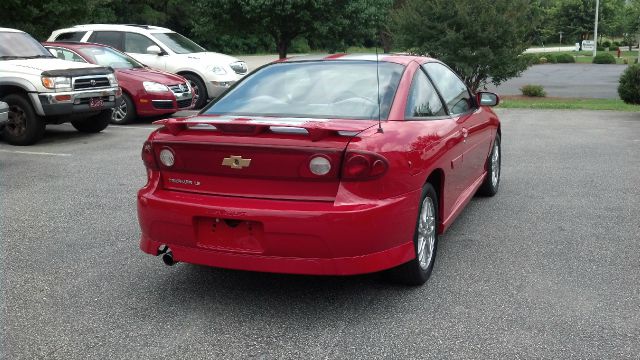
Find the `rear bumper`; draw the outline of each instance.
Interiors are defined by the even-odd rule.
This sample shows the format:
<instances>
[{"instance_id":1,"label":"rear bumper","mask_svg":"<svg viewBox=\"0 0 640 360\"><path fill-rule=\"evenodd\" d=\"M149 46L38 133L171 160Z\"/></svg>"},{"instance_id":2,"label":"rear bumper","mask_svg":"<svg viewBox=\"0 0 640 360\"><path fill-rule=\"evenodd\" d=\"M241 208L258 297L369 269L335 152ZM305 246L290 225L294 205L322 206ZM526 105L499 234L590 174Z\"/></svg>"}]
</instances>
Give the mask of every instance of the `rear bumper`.
<instances>
[{"instance_id":1,"label":"rear bumper","mask_svg":"<svg viewBox=\"0 0 640 360\"><path fill-rule=\"evenodd\" d=\"M140 247L146 253L157 255L160 245L168 245L175 261L232 269L281 273L324 275L351 275L375 272L391 268L415 258L413 238L420 192L415 192L391 199L364 204L336 205L332 203L235 198L184 193L144 188L138 193L138 215L142 233ZM248 221L261 227L261 233L251 240L244 235L216 244L217 239L204 241L210 229L206 226L200 226L204 220L214 222L214 219Z\"/></svg>"}]
</instances>

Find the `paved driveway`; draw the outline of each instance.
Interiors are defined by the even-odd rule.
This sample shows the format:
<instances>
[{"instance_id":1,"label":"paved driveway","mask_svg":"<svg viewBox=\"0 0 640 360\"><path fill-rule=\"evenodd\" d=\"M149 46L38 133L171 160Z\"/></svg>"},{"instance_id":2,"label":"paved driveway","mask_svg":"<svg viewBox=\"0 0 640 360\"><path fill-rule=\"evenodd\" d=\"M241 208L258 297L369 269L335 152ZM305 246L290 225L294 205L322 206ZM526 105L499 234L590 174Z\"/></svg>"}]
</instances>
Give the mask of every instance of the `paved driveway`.
<instances>
[{"instance_id":1,"label":"paved driveway","mask_svg":"<svg viewBox=\"0 0 640 360\"><path fill-rule=\"evenodd\" d=\"M620 99L617 92L620 76L628 65L581 64L546 64L532 66L523 73L521 77L509 80L497 88L490 86L489 91L495 91L501 95L521 95L520 87L528 84L542 85L547 93L551 97L590 98Z\"/></svg>"},{"instance_id":2,"label":"paved driveway","mask_svg":"<svg viewBox=\"0 0 640 360\"><path fill-rule=\"evenodd\" d=\"M570 358L593 359L638 358L640 349L640 114L627 113L500 110L503 120L503 175L500 193L494 198L475 198L442 238L432 279L424 287L410 288L390 284L373 275L343 278L274 275L221 270L185 264L168 267L139 250L134 192L146 182L140 155L141 144L152 127L146 124L108 128L103 134L81 135L67 125L49 127L44 141L36 146L16 148L0 142L0 357L8 359L251 359L307 358L311 359L410 358L459 359Z\"/></svg>"}]
</instances>

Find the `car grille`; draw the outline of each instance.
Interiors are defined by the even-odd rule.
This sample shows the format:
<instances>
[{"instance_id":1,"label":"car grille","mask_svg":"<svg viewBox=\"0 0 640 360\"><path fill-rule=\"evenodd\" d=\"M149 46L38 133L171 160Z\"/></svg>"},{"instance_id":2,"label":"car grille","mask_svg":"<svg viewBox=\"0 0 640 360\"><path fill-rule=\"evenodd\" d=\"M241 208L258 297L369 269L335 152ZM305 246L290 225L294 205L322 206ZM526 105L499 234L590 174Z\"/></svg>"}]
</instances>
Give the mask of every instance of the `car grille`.
<instances>
[{"instance_id":1,"label":"car grille","mask_svg":"<svg viewBox=\"0 0 640 360\"><path fill-rule=\"evenodd\" d=\"M93 77L91 78L79 78L74 80L73 86L74 90L91 89L95 88L110 87L110 80L106 77Z\"/></svg>"},{"instance_id":2,"label":"car grille","mask_svg":"<svg viewBox=\"0 0 640 360\"><path fill-rule=\"evenodd\" d=\"M191 106L192 100L193 99L184 99L182 100L178 100L177 103L178 108L186 108L190 106Z\"/></svg>"},{"instance_id":3,"label":"car grille","mask_svg":"<svg viewBox=\"0 0 640 360\"><path fill-rule=\"evenodd\" d=\"M235 72L240 75L243 75L247 73L248 69L245 63L243 62L238 62L230 64L230 66L234 72Z\"/></svg>"},{"instance_id":4,"label":"car grille","mask_svg":"<svg viewBox=\"0 0 640 360\"><path fill-rule=\"evenodd\" d=\"M174 108L173 101L169 100L152 100L153 107L157 109L172 109Z\"/></svg>"},{"instance_id":5,"label":"car grille","mask_svg":"<svg viewBox=\"0 0 640 360\"><path fill-rule=\"evenodd\" d=\"M189 89L186 83L181 83L183 84L170 85L168 86L171 91L175 94L189 93Z\"/></svg>"}]
</instances>

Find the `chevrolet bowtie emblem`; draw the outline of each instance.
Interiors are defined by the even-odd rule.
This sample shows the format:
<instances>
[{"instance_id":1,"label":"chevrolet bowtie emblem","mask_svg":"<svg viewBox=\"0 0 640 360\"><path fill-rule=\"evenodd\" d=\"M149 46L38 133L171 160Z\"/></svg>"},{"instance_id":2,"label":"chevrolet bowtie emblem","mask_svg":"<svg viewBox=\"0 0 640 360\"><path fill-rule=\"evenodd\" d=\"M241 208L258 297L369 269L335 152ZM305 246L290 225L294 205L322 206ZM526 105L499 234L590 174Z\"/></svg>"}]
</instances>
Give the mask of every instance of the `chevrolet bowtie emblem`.
<instances>
[{"instance_id":1,"label":"chevrolet bowtie emblem","mask_svg":"<svg viewBox=\"0 0 640 360\"><path fill-rule=\"evenodd\" d=\"M251 162L251 159L244 159L240 156L231 156L227 158L224 158L221 165L230 167L233 169L241 169L249 166Z\"/></svg>"}]
</instances>

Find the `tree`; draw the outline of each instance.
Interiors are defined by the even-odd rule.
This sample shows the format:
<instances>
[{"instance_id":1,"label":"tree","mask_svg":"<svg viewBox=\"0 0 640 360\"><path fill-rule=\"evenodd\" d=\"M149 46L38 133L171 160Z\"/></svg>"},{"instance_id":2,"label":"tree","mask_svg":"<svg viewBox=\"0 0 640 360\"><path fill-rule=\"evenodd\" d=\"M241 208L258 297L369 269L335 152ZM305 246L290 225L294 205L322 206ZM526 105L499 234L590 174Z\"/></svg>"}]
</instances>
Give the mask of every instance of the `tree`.
<instances>
[{"instance_id":1,"label":"tree","mask_svg":"<svg viewBox=\"0 0 640 360\"><path fill-rule=\"evenodd\" d=\"M197 0L197 12L201 16L194 22L194 33L197 37L235 35L241 35L260 38L266 34L272 39L280 57L286 57L293 40L299 37L304 37L312 44L335 50L343 48L352 43L361 43L366 39L375 38L393 0ZM216 19L215 23L209 19Z\"/></svg>"},{"instance_id":2,"label":"tree","mask_svg":"<svg viewBox=\"0 0 640 360\"><path fill-rule=\"evenodd\" d=\"M79 2L75 0L35 0L26 2L19 0L0 0L0 27L4 27L15 28L29 33L37 39L43 40L47 38L53 30L63 27L72 26L83 20L88 14L89 10L86 3Z\"/></svg>"},{"instance_id":3,"label":"tree","mask_svg":"<svg viewBox=\"0 0 640 360\"><path fill-rule=\"evenodd\" d=\"M497 85L510 78L517 76L528 67L527 63L521 56L530 44L531 33L538 19L532 16L529 0L408 0L405 5L394 13L395 37L398 43L408 49L437 58L451 66L459 73L470 88L474 91L485 86L489 81Z\"/></svg>"}]
</instances>

